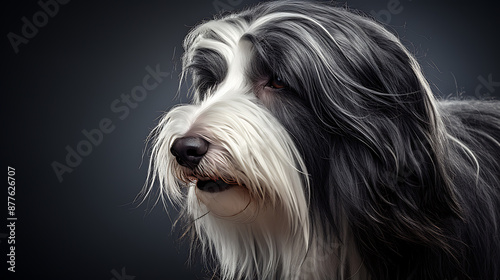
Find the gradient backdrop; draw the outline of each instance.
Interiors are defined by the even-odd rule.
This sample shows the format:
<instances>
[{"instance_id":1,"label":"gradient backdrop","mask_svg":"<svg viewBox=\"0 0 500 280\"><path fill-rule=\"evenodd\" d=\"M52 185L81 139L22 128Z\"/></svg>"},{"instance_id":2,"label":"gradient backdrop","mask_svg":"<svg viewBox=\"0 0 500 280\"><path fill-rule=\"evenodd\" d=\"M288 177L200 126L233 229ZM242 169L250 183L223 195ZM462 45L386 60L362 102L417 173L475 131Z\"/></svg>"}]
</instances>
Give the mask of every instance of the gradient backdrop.
<instances>
[{"instance_id":1,"label":"gradient backdrop","mask_svg":"<svg viewBox=\"0 0 500 280\"><path fill-rule=\"evenodd\" d=\"M177 215L175 209L169 209L171 220L162 207L132 204L146 179L148 154L142 159L145 139L162 113L181 101L175 97L178 82L181 41L191 27L222 9L239 9L258 2L249 0L179 1L72 1L51 10L51 15L43 17L38 1L7 1L2 8L2 57L1 102L3 118L2 164L16 168L16 273L7 273L7 185L1 190L0 257L0 279L103 279L107 280L192 279L205 279L212 276L198 263L188 268L188 243L180 240L181 228L172 232L172 221ZM452 1L370 0L348 1L348 6L371 14L389 25L417 57L436 94L444 96L464 91L462 98L500 97L499 34L498 5L493 1ZM109 132L89 147L80 145L80 149L88 154L79 161L70 157L74 167L59 180L51 165L55 161L66 165L67 149L75 149L86 137L82 131L95 132L102 121ZM121 98L143 84L143 78L158 67L163 74L148 82L157 85L143 96L141 101L127 104ZM33 15L40 28L35 32L25 21L33 23Z\"/></svg>"}]
</instances>

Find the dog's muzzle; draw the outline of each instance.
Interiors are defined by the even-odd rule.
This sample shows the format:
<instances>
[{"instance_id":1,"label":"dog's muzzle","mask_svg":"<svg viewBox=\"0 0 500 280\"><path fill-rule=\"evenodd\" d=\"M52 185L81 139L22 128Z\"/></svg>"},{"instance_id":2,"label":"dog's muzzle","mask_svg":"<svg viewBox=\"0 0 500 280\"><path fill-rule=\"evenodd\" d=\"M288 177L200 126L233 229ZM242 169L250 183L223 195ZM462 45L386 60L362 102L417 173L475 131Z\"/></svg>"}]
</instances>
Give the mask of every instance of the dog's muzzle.
<instances>
[{"instance_id":1,"label":"dog's muzzle","mask_svg":"<svg viewBox=\"0 0 500 280\"><path fill-rule=\"evenodd\" d=\"M175 157L178 164L193 170L196 168L209 149L209 143L205 140L199 137L188 136L176 139L173 144L170 150ZM233 185L220 178L215 179L207 178L197 178L197 188L203 191L213 193L226 190Z\"/></svg>"}]
</instances>

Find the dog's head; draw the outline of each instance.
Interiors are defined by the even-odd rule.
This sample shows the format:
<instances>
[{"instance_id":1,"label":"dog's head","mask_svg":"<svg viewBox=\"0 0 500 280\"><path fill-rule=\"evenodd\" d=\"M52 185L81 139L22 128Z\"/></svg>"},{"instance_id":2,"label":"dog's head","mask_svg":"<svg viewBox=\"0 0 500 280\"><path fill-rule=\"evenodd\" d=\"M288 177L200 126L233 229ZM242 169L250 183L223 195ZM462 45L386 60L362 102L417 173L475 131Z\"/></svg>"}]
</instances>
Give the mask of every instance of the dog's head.
<instances>
[{"instance_id":1,"label":"dog's head","mask_svg":"<svg viewBox=\"0 0 500 280\"><path fill-rule=\"evenodd\" d=\"M394 227L410 239L428 238L424 228L408 236L411 227L415 227L412 211L420 211L422 205L420 190L410 188L434 177L438 160L433 153L438 142L440 124L430 91L415 60L393 34L369 18L326 4L281 1L262 4L251 9L203 23L192 30L184 42L183 76L191 82L193 94L191 104L174 107L162 119L153 133L151 169L153 182L158 180L163 194L186 210L204 250L212 252L219 261L221 274L225 279L257 276L261 279L288 274L304 275L303 263L307 255L319 251L313 245L326 236L335 236L344 246L347 241L342 236L350 226L374 226L374 234L384 235L384 225L388 220L400 222L402 227ZM440 198L430 188L427 197ZM401 220L398 211L403 211L408 216ZM401 181L397 174L409 174ZM397 202L398 210L391 208Z\"/></svg>"}]
</instances>

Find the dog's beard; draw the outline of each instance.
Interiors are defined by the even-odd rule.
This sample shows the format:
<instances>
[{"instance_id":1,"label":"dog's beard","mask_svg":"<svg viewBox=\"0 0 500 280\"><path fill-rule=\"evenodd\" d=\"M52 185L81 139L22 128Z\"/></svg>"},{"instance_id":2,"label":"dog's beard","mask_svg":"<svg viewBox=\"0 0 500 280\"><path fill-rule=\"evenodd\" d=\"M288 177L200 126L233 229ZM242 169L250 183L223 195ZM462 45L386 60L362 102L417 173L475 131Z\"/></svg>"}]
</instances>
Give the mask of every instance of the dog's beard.
<instances>
[{"instance_id":1,"label":"dog's beard","mask_svg":"<svg viewBox=\"0 0 500 280\"><path fill-rule=\"evenodd\" d=\"M289 134L267 109L251 94L217 91L207 99L197 104L177 107L166 114L154 131L151 166L153 181L158 180L162 191L170 200L186 209L195 229L203 251L215 255L219 262L222 277L230 279L256 275L267 277L292 273L298 275L298 270L306 255L309 241L310 223L308 213L308 181L305 166ZM187 135L203 137L211 147L195 169L190 169L179 165L170 150L174 140Z\"/></svg>"}]
</instances>

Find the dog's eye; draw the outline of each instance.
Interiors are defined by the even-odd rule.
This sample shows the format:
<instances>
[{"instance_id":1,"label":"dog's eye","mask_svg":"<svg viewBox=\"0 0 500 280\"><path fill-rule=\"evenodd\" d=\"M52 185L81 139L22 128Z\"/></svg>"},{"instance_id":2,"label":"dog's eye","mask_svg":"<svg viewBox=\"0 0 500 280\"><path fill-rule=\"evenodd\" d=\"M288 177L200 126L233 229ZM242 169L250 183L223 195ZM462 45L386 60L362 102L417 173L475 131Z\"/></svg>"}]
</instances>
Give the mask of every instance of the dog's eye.
<instances>
[{"instance_id":1,"label":"dog's eye","mask_svg":"<svg viewBox=\"0 0 500 280\"><path fill-rule=\"evenodd\" d=\"M284 81L279 77L273 77L269 82L268 86L275 89L281 89L286 87L286 85Z\"/></svg>"}]
</instances>

